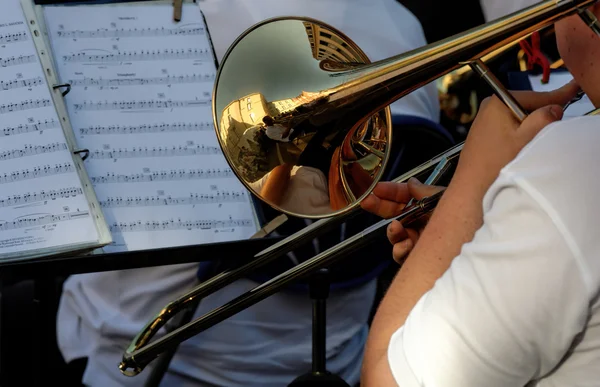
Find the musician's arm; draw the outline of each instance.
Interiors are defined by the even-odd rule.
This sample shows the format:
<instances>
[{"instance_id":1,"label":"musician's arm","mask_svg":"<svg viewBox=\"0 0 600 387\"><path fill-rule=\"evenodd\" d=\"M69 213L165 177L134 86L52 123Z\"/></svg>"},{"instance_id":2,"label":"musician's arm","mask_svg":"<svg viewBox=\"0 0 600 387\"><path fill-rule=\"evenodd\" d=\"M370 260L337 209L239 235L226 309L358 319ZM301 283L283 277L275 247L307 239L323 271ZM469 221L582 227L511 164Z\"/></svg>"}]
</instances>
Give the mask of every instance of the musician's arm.
<instances>
[{"instance_id":1,"label":"musician's arm","mask_svg":"<svg viewBox=\"0 0 600 387\"><path fill-rule=\"evenodd\" d=\"M411 310L422 296L433 287L434 283L447 269L453 260L459 253L462 245L472 239L473 235L482 223L482 199L468 189L469 185L451 184L446 190L423 233L395 279L389 288L378 309L372 324L366 348L361 385L370 386L394 386L392 377L387 361L387 351L390 339L394 332L403 325Z\"/></svg>"},{"instance_id":2,"label":"musician's arm","mask_svg":"<svg viewBox=\"0 0 600 387\"><path fill-rule=\"evenodd\" d=\"M403 387L442 385L452 387L524 385L533 378L541 377L555 367L585 324L590 297L579 265L555 223L532 197L521 188L511 184L496 184L486 198L485 224L476 232L472 241L462 246L464 240L470 239L482 217L479 209L471 204L456 191L448 191L397 278L393 282L376 316L369 339L361 386L395 386L397 381Z\"/></svg>"}]
</instances>

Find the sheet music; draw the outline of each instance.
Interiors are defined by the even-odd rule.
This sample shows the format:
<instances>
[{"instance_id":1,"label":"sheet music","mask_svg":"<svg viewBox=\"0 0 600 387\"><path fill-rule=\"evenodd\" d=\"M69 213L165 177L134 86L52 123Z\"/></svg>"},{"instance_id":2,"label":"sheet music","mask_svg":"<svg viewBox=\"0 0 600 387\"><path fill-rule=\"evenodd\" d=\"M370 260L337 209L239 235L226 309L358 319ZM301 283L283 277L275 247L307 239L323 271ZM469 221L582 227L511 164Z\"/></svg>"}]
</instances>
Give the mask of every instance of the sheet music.
<instances>
[{"instance_id":1,"label":"sheet music","mask_svg":"<svg viewBox=\"0 0 600 387\"><path fill-rule=\"evenodd\" d=\"M33 250L60 247L82 243L97 243L99 237L65 137L52 98L27 22L19 1L4 1L0 15L0 132L3 137L0 147L0 255L24 254Z\"/></svg>"},{"instance_id":2,"label":"sheet music","mask_svg":"<svg viewBox=\"0 0 600 387\"><path fill-rule=\"evenodd\" d=\"M61 82L72 84L72 90L66 97L70 117L80 147L91 150L85 163L115 242L104 251L135 250L246 239L258 230L249 194L229 168L218 144L212 120L211 96L216 70L203 19L196 4L185 4L181 23L172 22L172 4L121 4L88 6L47 6L44 13Z\"/></svg>"}]
</instances>

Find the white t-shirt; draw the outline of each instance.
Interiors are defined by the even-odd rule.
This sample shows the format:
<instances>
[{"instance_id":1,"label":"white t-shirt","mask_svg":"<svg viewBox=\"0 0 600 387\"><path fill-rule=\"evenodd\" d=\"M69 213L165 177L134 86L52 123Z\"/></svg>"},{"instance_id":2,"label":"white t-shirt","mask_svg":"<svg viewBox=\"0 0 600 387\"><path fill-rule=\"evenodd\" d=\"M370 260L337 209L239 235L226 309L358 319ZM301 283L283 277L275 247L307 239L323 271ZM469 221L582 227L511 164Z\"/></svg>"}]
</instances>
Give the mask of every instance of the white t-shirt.
<instances>
[{"instance_id":1,"label":"white t-shirt","mask_svg":"<svg viewBox=\"0 0 600 387\"><path fill-rule=\"evenodd\" d=\"M290 177L288 182L288 186L282 198L281 207L293 213L300 213L312 215L326 214L332 212L329 197L328 186L327 179L323 172L316 168L305 166L294 166L290 172ZM260 193L269 176L269 173L259 180L250 184L252 188Z\"/></svg>"},{"instance_id":2,"label":"white t-shirt","mask_svg":"<svg viewBox=\"0 0 600 387\"><path fill-rule=\"evenodd\" d=\"M152 364L141 374L132 378L121 375L118 369L124 350L147 322L164 306L190 289L195 285L198 264L187 264L71 276L65 283L58 313L57 333L59 346L66 362L83 356L89 359L83 383L95 387L141 386L149 374ZM311 368L311 302L306 294L278 293L181 344L161 385L182 387L207 385L257 387L281 387ZM256 23L275 15L302 15L322 20L344 31L362 47L374 61L425 45L425 38L417 19L394 0L205 0L198 3L207 21L218 59L244 30ZM375 280L364 285L341 292L331 292L327 305L327 365L329 371L340 374L351 385L358 382L364 344L366 340L369 314L376 292ZM420 116L437 121L439 110L435 86L429 85L394 103L393 112ZM251 280L240 280L203 300L196 314L195 319L256 286ZM305 169L298 185L313 181L317 188L319 176Z\"/></svg>"},{"instance_id":3,"label":"white t-shirt","mask_svg":"<svg viewBox=\"0 0 600 387\"><path fill-rule=\"evenodd\" d=\"M600 117L580 117L553 124L543 130L501 174L487 193L483 202L484 224L476 233L473 241L464 245L460 254L430 292L425 294L410 314L405 325L394 334L389 346L388 360L398 384L403 387L506 387L521 387L526 385L542 387L599 386L600 382L600 241L598 235L600 228L600 181L594 172L600 164Z\"/></svg>"}]
</instances>

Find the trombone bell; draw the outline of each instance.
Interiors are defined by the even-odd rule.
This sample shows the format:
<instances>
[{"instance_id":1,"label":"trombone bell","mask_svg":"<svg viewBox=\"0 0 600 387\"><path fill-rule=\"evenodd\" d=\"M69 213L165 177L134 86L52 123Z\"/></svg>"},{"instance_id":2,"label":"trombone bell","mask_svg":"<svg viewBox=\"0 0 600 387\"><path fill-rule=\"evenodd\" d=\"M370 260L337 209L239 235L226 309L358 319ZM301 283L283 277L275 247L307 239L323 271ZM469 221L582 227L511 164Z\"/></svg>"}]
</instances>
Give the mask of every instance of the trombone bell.
<instances>
[{"instance_id":1,"label":"trombone bell","mask_svg":"<svg viewBox=\"0 0 600 387\"><path fill-rule=\"evenodd\" d=\"M329 217L350 211L371 191L380 179L389 157L388 146L391 140L391 116L389 107L383 106L366 115L351 110L347 103L361 96L350 96L334 101L330 98L338 86L351 79L354 73L370 62L365 53L349 38L334 28L319 21L302 18L279 18L265 21L245 32L231 47L225 55L216 78L213 99L213 116L219 142L226 158L239 179L250 191L273 208L290 215L306 218Z\"/></svg>"},{"instance_id":2,"label":"trombone bell","mask_svg":"<svg viewBox=\"0 0 600 387\"><path fill-rule=\"evenodd\" d=\"M473 63L503 47L572 14L580 14L584 19L589 16L584 9L598 0L546 0L516 13L431 45L372 63L358 46L342 33L322 22L308 18L290 17L269 19L250 28L237 39L225 54L217 74L213 95L213 117L218 139L224 155L235 174L248 190L273 208L288 215L306 218L330 217L351 211L370 193L381 178L389 157L392 129L389 105L403 96L465 65Z\"/></svg>"}]
</instances>

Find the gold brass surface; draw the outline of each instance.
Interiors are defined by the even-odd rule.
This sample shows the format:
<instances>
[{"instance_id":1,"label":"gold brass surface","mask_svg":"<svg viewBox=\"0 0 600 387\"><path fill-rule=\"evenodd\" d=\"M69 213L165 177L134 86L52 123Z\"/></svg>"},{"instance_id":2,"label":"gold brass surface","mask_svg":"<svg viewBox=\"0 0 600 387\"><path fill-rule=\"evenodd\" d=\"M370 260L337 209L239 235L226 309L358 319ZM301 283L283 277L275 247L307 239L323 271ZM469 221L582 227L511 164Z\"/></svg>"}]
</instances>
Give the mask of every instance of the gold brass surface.
<instances>
[{"instance_id":1,"label":"gold brass surface","mask_svg":"<svg viewBox=\"0 0 600 387\"><path fill-rule=\"evenodd\" d=\"M352 208L371 191L380 179L389 157L388 146L391 140L391 116L389 107L385 106L361 118L346 109L333 110L329 102L334 89L349 78L347 73L370 62L365 53L349 38L332 27L312 19L285 18L269 20L246 32L243 38L234 43L226 54L217 76L213 101L215 127L224 154L237 176L249 190L273 207L287 214L309 218L337 215ZM335 104L342 106L344 101Z\"/></svg>"},{"instance_id":2,"label":"gold brass surface","mask_svg":"<svg viewBox=\"0 0 600 387\"><path fill-rule=\"evenodd\" d=\"M433 44L372 63L352 40L333 27L314 19L297 17L283 17L265 20L244 32L232 45L224 56L217 75L213 95L213 117L218 139L226 159L241 182L255 195L270 206L288 215L306 218L332 217L353 210L370 193L380 179L389 158L389 144L392 140L392 129L389 105L409 93L451 72L482 58L494 55L506 47L568 15L577 13L597 0L547 0L505 17Z\"/></svg>"}]
</instances>

